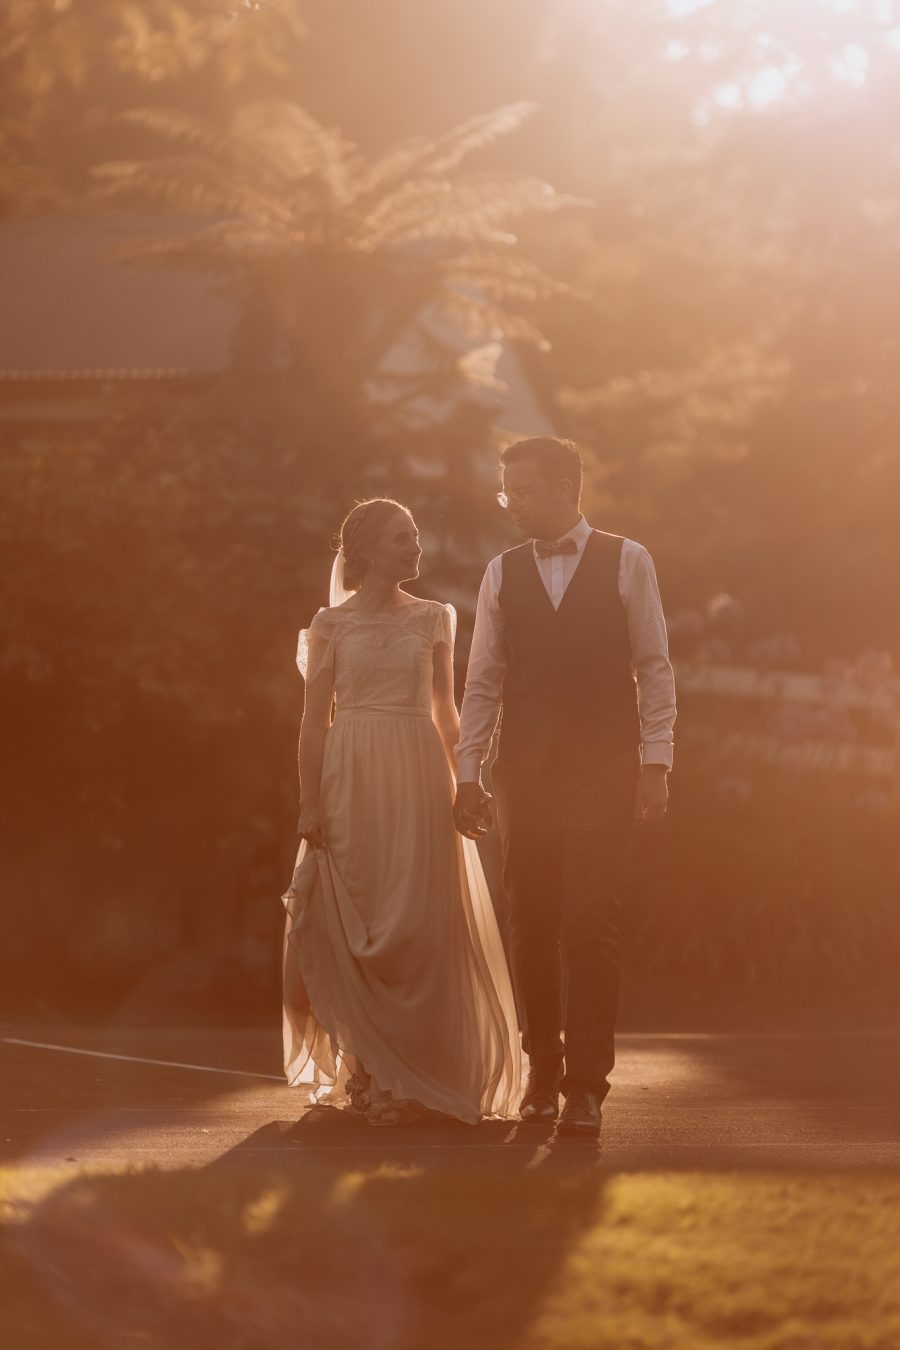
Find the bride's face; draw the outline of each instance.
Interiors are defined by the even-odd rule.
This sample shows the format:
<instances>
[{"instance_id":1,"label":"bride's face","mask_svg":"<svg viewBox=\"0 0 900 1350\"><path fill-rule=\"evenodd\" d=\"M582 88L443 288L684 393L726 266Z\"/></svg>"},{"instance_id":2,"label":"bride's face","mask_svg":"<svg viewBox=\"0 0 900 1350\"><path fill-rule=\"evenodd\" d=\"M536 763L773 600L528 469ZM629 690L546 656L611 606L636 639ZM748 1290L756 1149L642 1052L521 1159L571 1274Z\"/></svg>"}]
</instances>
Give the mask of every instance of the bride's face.
<instances>
[{"instance_id":1,"label":"bride's face","mask_svg":"<svg viewBox=\"0 0 900 1350\"><path fill-rule=\"evenodd\" d=\"M372 564L372 573L385 580L396 583L417 578L422 551L419 542L419 536L415 522L407 512L398 510L385 525L378 540L371 550Z\"/></svg>"}]
</instances>

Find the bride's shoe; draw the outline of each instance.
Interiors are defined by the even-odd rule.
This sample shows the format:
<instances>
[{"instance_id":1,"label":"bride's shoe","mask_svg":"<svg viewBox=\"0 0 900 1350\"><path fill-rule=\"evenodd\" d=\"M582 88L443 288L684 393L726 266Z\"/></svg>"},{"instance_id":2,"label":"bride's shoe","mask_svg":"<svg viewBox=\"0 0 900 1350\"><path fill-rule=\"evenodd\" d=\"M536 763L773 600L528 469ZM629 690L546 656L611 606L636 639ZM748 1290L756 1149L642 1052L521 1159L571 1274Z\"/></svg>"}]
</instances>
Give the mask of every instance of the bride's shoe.
<instances>
[{"instance_id":1,"label":"bride's shoe","mask_svg":"<svg viewBox=\"0 0 900 1350\"><path fill-rule=\"evenodd\" d=\"M372 1102L366 1114L367 1121L371 1126L383 1127L403 1125L418 1122L427 1117L428 1109L419 1103L409 1099L394 1100L386 1099Z\"/></svg>"},{"instance_id":2,"label":"bride's shoe","mask_svg":"<svg viewBox=\"0 0 900 1350\"><path fill-rule=\"evenodd\" d=\"M366 1115L371 1108L370 1085L368 1078L355 1073L348 1077L345 1087L351 1113L358 1115Z\"/></svg>"}]
</instances>

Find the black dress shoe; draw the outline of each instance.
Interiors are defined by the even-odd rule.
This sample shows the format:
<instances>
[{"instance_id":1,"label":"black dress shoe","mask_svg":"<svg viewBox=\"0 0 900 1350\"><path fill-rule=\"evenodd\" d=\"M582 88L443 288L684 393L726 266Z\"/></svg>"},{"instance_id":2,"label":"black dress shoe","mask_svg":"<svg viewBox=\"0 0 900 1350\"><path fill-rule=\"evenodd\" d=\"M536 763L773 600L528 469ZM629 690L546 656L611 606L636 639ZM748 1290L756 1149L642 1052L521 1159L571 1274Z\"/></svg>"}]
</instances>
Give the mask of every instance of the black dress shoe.
<instances>
[{"instance_id":1,"label":"black dress shoe","mask_svg":"<svg viewBox=\"0 0 900 1350\"><path fill-rule=\"evenodd\" d=\"M523 1098L520 1110L520 1118L524 1123L551 1124L556 1121L559 1113L558 1096L550 1093L538 1091Z\"/></svg>"},{"instance_id":2,"label":"black dress shoe","mask_svg":"<svg viewBox=\"0 0 900 1350\"><path fill-rule=\"evenodd\" d=\"M601 1106L598 1097L594 1094L581 1091L573 1091L567 1095L564 1107L557 1125L557 1134L564 1135L598 1137L601 1129Z\"/></svg>"},{"instance_id":3,"label":"black dress shoe","mask_svg":"<svg viewBox=\"0 0 900 1350\"><path fill-rule=\"evenodd\" d=\"M551 1087L537 1079L533 1072L530 1072L520 1108L520 1118L525 1123L551 1124L556 1121L559 1113L559 1094L558 1087Z\"/></svg>"}]
</instances>

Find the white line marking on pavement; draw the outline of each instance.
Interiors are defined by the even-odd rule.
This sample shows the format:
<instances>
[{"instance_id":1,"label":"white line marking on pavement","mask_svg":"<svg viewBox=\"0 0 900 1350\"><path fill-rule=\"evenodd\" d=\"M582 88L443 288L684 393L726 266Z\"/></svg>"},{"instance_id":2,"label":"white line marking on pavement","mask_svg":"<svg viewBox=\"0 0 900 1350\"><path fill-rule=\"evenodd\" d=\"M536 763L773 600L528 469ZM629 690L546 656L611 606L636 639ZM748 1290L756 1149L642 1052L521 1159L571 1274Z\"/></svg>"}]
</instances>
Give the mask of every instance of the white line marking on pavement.
<instances>
[{"instance_id":1,"label":"white line marking on pavement","mask_svg":"<svg viewBox=\"0 0 900 1350\"><path fill-rule=\"evenodd\" d=\"M286 1086L285 1080L282 1076L246 1071L134 1056L47 1043L43 1043L11 1037L0 1037L3 1043L87 1056L165 1067L172 1067L235 1076L245 1076L280 1082Z\"/></svg>"}]
</instances>

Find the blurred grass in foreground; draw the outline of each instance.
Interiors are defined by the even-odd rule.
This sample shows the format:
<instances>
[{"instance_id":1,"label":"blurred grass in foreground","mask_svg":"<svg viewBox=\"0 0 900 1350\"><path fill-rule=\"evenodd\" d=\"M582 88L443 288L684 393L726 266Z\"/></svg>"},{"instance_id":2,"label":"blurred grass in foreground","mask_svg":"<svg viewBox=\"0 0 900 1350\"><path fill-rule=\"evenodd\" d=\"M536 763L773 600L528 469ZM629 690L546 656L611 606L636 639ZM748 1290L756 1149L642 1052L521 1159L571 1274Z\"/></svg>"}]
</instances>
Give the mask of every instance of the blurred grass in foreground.
<instances>
[{"instance_id":1,"label":"blurred grass in foreground","mask_svg":"<svg viewBox=\"0 0 900 1350\"><path fill-rule=\"evenodd\" d=\"M5 1343L18 1349L138 1344L161 1347L390 1347L395 1350L468 1346L632 1350L896 1350L900 1336L900 1176L628 1174L419 1170L407 1167L308 1171L299 1167L230 1166L203 1170L73 1173L27 1167L1 1174L6 1231L2 1300Z\"/></svg>"}]
</instances>

